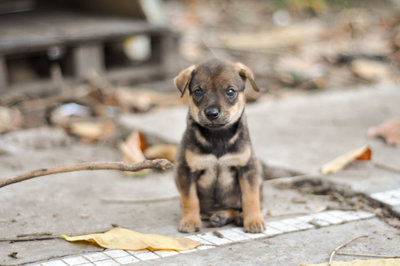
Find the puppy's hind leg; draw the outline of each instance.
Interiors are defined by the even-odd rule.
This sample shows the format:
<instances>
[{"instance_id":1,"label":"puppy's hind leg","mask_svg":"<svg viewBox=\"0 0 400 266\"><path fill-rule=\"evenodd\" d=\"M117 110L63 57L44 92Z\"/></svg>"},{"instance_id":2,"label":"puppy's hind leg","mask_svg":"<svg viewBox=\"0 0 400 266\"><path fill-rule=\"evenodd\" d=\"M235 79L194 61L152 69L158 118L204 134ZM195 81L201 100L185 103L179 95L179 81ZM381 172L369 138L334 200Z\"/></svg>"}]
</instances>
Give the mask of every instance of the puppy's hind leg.
<instances>
[{"instance_id":1,"label":"puppy's hind leg","mask_svg":"<svg viewBox=\"0 0 400 266\"><path fill-rule=\"evenodd\" d=\"M212 227L220 227L230 223L233 222L237 223L240 219L241 214L240 211L232 209L227 209L225 210L217 211L210 216L209 220Z\"/></svg>"}]
</instances>

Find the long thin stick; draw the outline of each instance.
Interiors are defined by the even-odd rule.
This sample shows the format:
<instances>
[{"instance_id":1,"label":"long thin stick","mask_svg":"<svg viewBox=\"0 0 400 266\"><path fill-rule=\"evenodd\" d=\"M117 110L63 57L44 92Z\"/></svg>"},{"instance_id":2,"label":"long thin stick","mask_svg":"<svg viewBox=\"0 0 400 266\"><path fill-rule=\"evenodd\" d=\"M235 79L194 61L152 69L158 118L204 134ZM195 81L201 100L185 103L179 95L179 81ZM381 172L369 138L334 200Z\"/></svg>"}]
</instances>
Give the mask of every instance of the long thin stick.
<instances>
[{"instance_id":1,"label":"long thin stick","mask_svg":"<svg viewBox=\"0 0 400 266\"><path fill-rule=\"evenodd\" d=\"M348 241L340 245L333 250L330 255L328 266L332 266L332 264L333 258L336 252L340 249L344 247L350 243L358 239L363 237L367 237L367 235L362 235L351 239Z\"/></svg>"},{"instance_id":2,"label":"long thin stick","mask_svg":"<svg viewBox=\"0 0 400 266\"><path fill-rule=\"evenodd\" d=\"M0 242L11 242L9 243L17 242L21 242L38 241L49 240L60 239L60 237L58 236L44 236L40 237L35 237L17 238L0 238Z\"/></svg>"},{"instance_id":3,"label":"long thin stick","mask_svg":"<svg viewBox=\"0 0 400 266\"><path fill-rule=\"evenodd\" d=\"M15 177L5 179L0 181L0 188L8 185L41 176L68 172L88 170L108 170L131 171L137 171L148 168L159 169L164 170L172 167L172 163L165 159L157 159L155 160L145 160L141 162L136 163L118 162L90 162L73 165L39 169L34 171L15 176Z\"/></svg>"},{"instance_id":4,"label":"long thin stick","mask_svg":"<svg viewBox=\"0 0 400 266\"><path fill-rule=\"evenodd\" d=\"M389 258L387 259L396 258L400 258L400 256L391 256L387 255L371 254L352 253L350 253L342 252L338 252L335 254L345 256L363 257L383 258Z\"/></svg>"},{"instance_id":5,"label":"long thin stick","mask_svg":"<svg viewBox=\"0 0 400 266\"><path fill-rule=\"evenodd\" d=\"M400 169L392 167L393 166L388 165L378 162L374 162L374 166L378 168L386 170L392 172L396 173L400 173Z\"/></svg>"}]
</instances>

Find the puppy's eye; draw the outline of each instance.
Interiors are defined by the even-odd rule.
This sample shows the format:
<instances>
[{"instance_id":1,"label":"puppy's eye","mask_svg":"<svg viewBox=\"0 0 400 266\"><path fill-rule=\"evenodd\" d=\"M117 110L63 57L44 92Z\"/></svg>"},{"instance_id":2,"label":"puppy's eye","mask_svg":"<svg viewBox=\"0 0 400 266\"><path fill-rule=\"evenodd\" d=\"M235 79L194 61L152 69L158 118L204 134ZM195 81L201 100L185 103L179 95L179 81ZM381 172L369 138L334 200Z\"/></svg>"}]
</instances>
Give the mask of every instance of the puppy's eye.
<instances>
[{"instance_id":1,"label":"puppy's eye","mask_svg":"<svg viewBox=\"0 0 400 266\"><path fill-rule=\"evenodd\" d=\"M228 88L225 93L226 93L226 96L230 98L232 98L236 96L236 91L232 88Z\"/></svg>"},{"instance_id":2,"label":"puppy's eye","mask_svg":"<svg viewBox=\"0 0 400 266\"><path fill-rule=\"evenodd\" d=\"M201 97L203 95L203 91L201 89L197 89L193 91L194 96L197 97Z\"/></svg>"}]
</instances>

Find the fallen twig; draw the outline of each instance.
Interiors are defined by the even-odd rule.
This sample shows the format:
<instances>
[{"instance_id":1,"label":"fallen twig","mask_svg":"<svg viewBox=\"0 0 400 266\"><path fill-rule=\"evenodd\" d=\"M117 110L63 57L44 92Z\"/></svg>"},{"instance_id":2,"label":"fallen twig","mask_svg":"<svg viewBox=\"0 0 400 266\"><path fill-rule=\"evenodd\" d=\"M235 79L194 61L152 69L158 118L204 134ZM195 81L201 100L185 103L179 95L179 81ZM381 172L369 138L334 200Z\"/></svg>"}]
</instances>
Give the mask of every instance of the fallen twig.
<instances>
[{"instance_id":1,"label":"fallen twig","mask_svg":"<svg viewBox=\"0 0 400 266\"><path fill-rule=\"evenodd\" d=\"M58 239L62 239L58 236L42 236L38 237L33 237L15 238L0 238L0 242L11 242L9 243L17 242L21 242L36 241L49 240Z\"/></svg>"},{"instance_id":2,"label":"fallen twig","mask_svg":"<svg viewBox=\"0 0 400 266\"><path fill-rule=\"evenodd\" d=\"M23 234L18 234L17 237L20 238L35 237L47 237L52 236L54 235L50 232L45 232L43 233L39 233Z\"/></svg>"},{"instance_id":3,"label":"fallen twig","mask_svg":"<svg viewBox=\"0 0 400 266\"><path fill-rule=\"evenodd\" d=\"M340 252L341 253L336 253L336 255L348 256L361 257L365 257L382 258L389 258L387 259L394 258L400 258L400 256L391 256L387 255L371 254L352 253Z\"/></svg>"},{"instance_id":4,"label":"fallen twig","mask_svg":"<svg viewBox=\"0 0 400 266\"><path fill-rule=\"evenodd\" d=\"M395 173L400 173L400 169L392 167L393 166L387 165L379 162L375 162L373 163L375 167L385 170Z\"/></svg>"},{"instance_id":5,"label":"fallen twig","mask_svg":"<svg viewBox=\"0 0 400 266\"><path fill-rule=\"evenodd\" d=\"M3 180L0 180L0 188L8 185L41 176L68 172L88 170L108 170L131 171L137 171L148 168L165 170L172 167L172 163L165 159L158 159L154 160L145 160L141 162L136 163L118 162L89 162L80 164L47 168L40 169Z\"/></svg>"},{"instance_id":6,"label":"fallen twig","mask_svg":"<svg viewBox=\"0 0 400 266\"><path fill-rule=\"evenodd\" d=\"M217 231L214 231L211 233L219 238L224 238L224 235L221 233Z\"/></svg>"},{"instance_id":7,"label":"fallen twig","mask_svg":"<svg viewBox=\"0 0 400 266\"><path fill-rule=\"evenodd\" d=\"M50 232L46 232L44 233L37 233L23 234L19 234L18 233L17 238L0 238L0 242L11 242L9 243L18 242L39 241L47 240L62 239L60 236L57 236ZM100 233L104 233L110 230L108 227L107 229L101 230L95 232L85 233L77 233L77 235L83 235Z\"/></svg>"},{"instance_id":8,"label":"fallen twig","mask_svg":"<svg viewBox=\"0 0 400 266\"><path fill-rule=\"evenodd\" d=\"M356 237L355 237L344 243L340 245L333 250L330 255L328 266L332 266L332 264L333 258L337 251L344 247L350 243L360 238L365 237L369 237L366 235L361 235Z\"/></svg>"}]
</instances>

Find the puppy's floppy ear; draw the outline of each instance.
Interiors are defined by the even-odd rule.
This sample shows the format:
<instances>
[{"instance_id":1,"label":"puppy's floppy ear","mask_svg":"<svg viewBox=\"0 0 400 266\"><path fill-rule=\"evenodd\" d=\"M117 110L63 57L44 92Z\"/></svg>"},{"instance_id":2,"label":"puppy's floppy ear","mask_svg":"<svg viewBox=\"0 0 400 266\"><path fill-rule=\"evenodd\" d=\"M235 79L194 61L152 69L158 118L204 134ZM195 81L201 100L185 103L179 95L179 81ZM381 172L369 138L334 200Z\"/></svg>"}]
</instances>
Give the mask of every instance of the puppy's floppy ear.
<instances>
[{"instance_id":1,"label":"puppy's floppy ear","mask_svg":"<svg viewBox=\"0 0 400 266\"><path fill-rule=\"evenodd\" d=\"M252 70L251 72L250 68L243 64L239 62L235 63L235 68L244 81L249 80L250 83L252 87L255 91L259 92L259 89L254 80L254 76Z\"/></svg>"},{"instance_id":2,"label":"puppy's floppy ear","mask_svg":"<svg viewBox=\"0 0 400 266\"><path fill-rule=\"evenodd\" d=\"M181 92L181 96L182 98L191 81L193 70L194 72L195 66L193 65L181 71L174 79L174 83L176 87Z\"/></svg>"}]
</instances>

